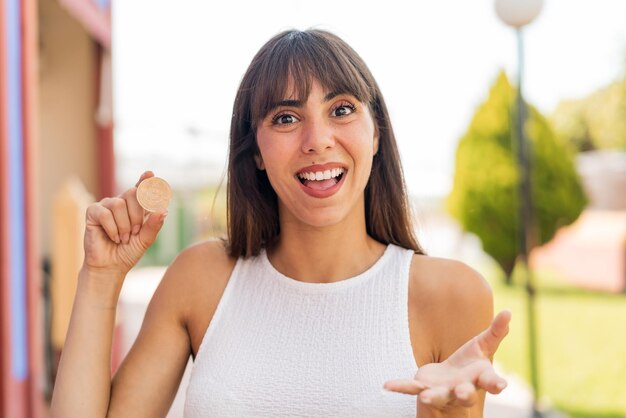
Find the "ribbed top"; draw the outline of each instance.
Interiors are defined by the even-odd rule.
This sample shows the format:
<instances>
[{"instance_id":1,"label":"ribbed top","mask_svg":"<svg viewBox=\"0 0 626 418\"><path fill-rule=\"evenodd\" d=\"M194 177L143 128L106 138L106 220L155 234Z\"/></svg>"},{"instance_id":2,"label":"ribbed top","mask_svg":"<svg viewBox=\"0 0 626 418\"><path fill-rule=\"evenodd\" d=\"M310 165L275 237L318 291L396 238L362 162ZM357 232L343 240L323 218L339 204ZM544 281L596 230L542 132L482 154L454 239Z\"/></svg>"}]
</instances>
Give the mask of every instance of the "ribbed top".
<instances>
[{"instance_id":1,"label":"ribbed top","mask_svg":"<svg viewBox=\"0 0 626 418\"><path fill-rule=\"evenodd\" d=\"M366 271L356 276L333 283L305 283L290 278L275 270L264 251L257 257L238 260L196 356L188 388L184 414L185 418L218 417L416 417L416 397L383 391L383 382L395 378L412 378L417 370L411 347L408 324L408 287L409 267L413 252L390 244L380 259Z\"/></svg>"}]
</instances>

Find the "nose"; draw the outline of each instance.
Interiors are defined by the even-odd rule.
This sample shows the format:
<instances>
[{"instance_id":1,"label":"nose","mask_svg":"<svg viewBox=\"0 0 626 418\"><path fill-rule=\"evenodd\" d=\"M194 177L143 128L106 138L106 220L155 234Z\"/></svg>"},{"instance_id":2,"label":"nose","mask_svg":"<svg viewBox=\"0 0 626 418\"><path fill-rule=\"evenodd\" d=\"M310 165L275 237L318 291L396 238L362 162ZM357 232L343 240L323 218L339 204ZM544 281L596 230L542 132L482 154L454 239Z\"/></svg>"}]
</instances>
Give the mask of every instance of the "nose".
<instances>
[{"instance_id":1,"label":"nose","mask_svg":"<svg viewBox=\"0 0 626 418\"><path fill-rule=\"evenodd\" d=\"M332 127L323 121L318 119L316 120L311 119L304 123L304 128L302 131L302 139L301 148L303 153L308 154L320 153L331 148L335 145L334 133Z\"/></svg>"}]
</instances>

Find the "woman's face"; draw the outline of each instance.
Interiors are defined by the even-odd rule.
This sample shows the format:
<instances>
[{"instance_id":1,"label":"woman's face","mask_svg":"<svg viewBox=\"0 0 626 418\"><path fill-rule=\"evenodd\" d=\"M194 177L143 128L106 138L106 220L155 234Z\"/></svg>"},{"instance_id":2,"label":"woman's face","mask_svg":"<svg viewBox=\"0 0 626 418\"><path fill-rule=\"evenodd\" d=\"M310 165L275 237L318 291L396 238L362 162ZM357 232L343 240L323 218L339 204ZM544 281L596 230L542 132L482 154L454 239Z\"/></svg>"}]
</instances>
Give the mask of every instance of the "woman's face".
<instances>
[{"instance_id":1,"label":"woman's face","mask_svg":"<svg viewBox=\"0 0 626 418\"><path fill-rule=\"evenodd\" d=\"M334 225L353 216L364 216L364 190L369 178L373 158L378 146L377 132L368 106L349 94L338 94L324 90L315 79L309 97L304 101L300 101L291 94L282 101L258 124L257 139L260 155L257 159L257 167L266 170L270 182L278 197L281 223L292 222L318 227ZM291 86L286 91L293 92Z\"/></svg>"}]
</instances>

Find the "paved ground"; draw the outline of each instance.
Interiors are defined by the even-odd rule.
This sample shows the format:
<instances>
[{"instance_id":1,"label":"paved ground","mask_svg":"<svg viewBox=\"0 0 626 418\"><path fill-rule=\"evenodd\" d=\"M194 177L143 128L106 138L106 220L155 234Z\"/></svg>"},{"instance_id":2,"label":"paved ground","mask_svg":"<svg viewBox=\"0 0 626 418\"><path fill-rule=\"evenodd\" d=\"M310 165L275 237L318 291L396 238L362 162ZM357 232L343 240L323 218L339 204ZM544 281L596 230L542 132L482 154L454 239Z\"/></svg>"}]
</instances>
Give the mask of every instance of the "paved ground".
<instances>
[{"instance_id":1,"label":"paved ground","mask_svg":"<svg viewBox=\"0 0 626 418\"><path fill-rule=\"evenodd\" d=\"M533 268L551 271L556 273L572 285L593 290L618 293L626 290L626 210L594 210L586 209L573 224L559 230L554 238L547 244L533 251L530 260Z\"/></svg>"}]
</instances>

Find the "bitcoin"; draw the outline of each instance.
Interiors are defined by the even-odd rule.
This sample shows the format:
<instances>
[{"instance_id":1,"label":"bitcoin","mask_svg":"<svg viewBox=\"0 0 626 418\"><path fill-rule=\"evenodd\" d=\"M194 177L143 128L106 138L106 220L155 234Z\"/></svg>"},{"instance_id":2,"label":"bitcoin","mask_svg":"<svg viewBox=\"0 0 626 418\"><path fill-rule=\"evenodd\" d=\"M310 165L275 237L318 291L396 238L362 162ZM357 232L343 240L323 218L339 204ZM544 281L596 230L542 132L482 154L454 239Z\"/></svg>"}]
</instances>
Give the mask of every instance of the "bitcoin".
<instances>
[{"instance_id":1,"label":"bitcoin","mask_svg":"<svg viewBox=\"0 0 626 418\"><path fill-rule=\"evenodd\" d=\"M166 210L172 195L171 188L165 180L157 177L151 177L142 181L137 188L137 198L140 205L146 210L151 212L162 211Z\"/></svg>"}]
</instances>

